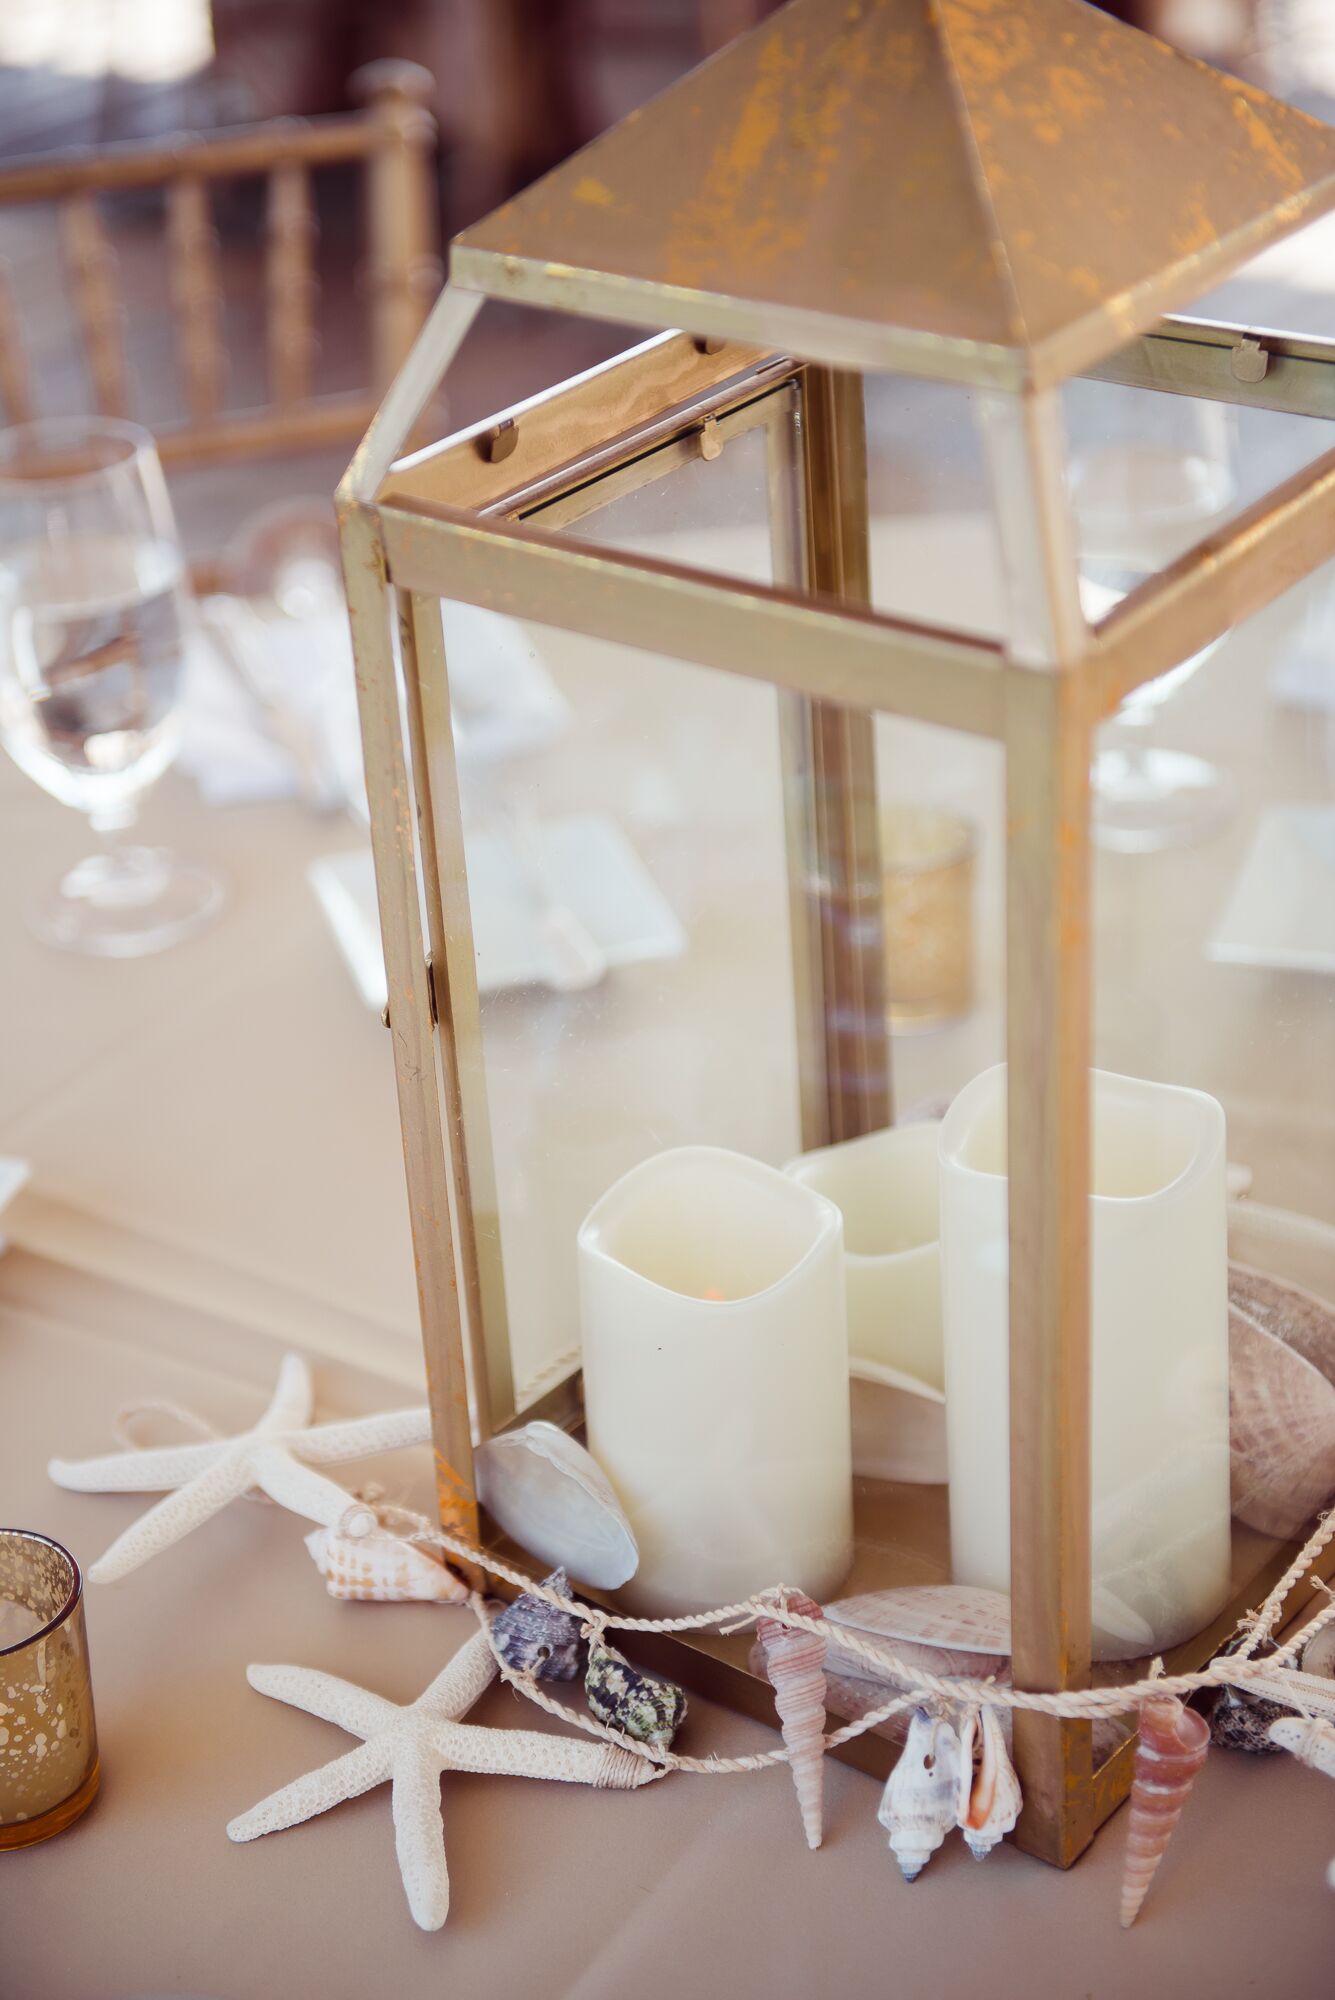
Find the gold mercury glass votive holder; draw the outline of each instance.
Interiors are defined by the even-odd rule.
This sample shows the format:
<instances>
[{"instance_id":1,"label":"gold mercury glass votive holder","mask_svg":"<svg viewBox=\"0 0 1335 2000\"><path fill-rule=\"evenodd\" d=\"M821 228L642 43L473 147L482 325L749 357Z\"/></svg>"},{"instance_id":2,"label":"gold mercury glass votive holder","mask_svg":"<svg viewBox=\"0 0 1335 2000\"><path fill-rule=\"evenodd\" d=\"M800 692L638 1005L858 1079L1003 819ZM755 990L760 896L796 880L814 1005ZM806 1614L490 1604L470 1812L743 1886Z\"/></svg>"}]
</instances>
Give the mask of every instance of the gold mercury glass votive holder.
<instances>
[{"instance_id":1,"label":"gold mercury glass votive holder","mask_svg":"<svg viewBox=\"0 0 1335 2000\"><path fill-rule=\"evenodd\" d=\"M974 885L978 836L974 822L943 808L909 803L882 807L880 818L886 949L886 1001L890 1026L896 1030L927 1029L968 1013L974 1001Z\"/></svg>"},{"instance_id":2,"label":"gold mercury glass votive holder","mask_svg":"<svg viewBox=\"0 0 1335 2000\"><path fill-rule=\"evenodd\" d=\"M98 1791L99 1765L83 1605L82 1578L77 1562L62 1546L40 1533L0 1528L0 1850L32 1845L63 1831L87 1809Z\"/></svg>"}]
</instances>

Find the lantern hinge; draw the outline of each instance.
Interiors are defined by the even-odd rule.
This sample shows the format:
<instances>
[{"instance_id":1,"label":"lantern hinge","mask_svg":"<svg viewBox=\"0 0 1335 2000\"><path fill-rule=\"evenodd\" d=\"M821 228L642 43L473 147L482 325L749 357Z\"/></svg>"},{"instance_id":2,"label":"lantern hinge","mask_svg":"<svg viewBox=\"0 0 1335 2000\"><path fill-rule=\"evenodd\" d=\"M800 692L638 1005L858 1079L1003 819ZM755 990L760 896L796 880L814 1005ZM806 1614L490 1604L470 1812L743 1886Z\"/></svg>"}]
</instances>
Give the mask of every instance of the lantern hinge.
<instances>
[{"instance_id":1,"label":"lantern hinge","mask_svg":"<svg viewBox=\"0 0 1335 2000\"><path fill-rule=\"evenodd\" d=\"M1245 336L1231 351L1230 364L1233 377L1242 383L1256 383L1265 378L1268 369L1269 355L1259 340Z\"/></svg>"},{"instance_id":2,"label":"lantern hinge","mask_svg":"<svg viewBox=\"0 0 1335 2000\"><path fill-rule=\"evenodd\" d=\"M714 461L721 455L723 448L723 438L715 416L709 415L704 420L699 433L699 442L700 456L707 461Z\"/></svg>"},{"instance_id":3,"label":"lantern hinge","mask_svg":"<svg viewBox=\"0 0 1335 2000\"><path fill-rule=\"evenodd\" d=\"M433 961L429 952L425 959L426 993L432 1026L436 1027L439 1023L438 1003ZM391 1025L390 1002L386 1000L380 1016L383 1025L388 1029Z\"/></svg>"}]
</instances>

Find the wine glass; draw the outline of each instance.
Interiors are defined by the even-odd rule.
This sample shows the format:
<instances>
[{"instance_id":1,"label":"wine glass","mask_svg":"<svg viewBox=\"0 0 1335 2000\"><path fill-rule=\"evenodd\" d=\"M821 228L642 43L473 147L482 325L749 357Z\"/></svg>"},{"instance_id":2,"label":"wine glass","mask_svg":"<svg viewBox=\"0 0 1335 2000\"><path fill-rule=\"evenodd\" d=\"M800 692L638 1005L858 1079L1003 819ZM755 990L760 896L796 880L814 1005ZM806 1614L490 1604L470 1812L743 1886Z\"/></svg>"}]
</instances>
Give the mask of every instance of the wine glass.
<instances>
[{"instance_id":1,"label":"wine glass","mask_svg":"<svg viewBox=\"0 0 1335 2000\"><path fill-rule=\"evenodd\" d=\"M1097 619L1138 584L1173 560L1225 514L1235 499L1235 415L1228 406L1187 397L1131 391L1094 381L1069 384L1065 405L1072 439L1071 496L1080 547L1081 593L1087 615ZM1148 852L1199 839L1218 829L1233 812L1236 796L1231 777L1195 754L1156 745L1149 739L1159 712L1221 643L1218 639L1131 693L1103 734L1092 769L1092 826L1098 844L1118 852Z\"/></svg>"},{"instance_id":2,"label":"wine glass","mask_svg":"<svg viewBox=\"0 0 1335 2000\"><path fill-rule=\"evenodd\" d=\"M88 815L102 849L65 874L33 915L37 935L56 946L105 956L134 957L171 945L211 917L222 903L222 886L211 873L126 839L144 794L169 765L176 751L189 605L183 559L159 461L150 434L127 422L98 418L42 421L0 432L0 740L17 765L54 797Z\"/></svg>"}]
</instances>

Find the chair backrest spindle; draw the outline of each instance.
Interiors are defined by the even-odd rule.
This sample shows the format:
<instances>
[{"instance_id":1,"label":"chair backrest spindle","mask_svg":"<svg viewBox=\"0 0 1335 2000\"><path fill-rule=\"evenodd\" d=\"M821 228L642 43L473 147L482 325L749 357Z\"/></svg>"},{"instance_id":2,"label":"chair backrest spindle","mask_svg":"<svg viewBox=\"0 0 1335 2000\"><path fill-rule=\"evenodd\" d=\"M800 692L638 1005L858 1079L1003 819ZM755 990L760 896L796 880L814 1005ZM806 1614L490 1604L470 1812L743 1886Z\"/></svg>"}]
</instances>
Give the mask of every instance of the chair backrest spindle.
<instances>
[{"instance_id":1,"label":"chair backrest spindle","mask_svg":"<svg viewBox=\"0 0 1335 2000\"><path fill-rule=\"evenodd\" d=\"M220 413L226 361L221 322L222 294L217 241L206 184L193 173L168 183L167 208L172 303L178 320L178 341L185 406L192 425L204 426L216 420Z\"/></svg>"},{"instance_id":2,"label":"chair backrest spindle","mask_svg":"<svg viewBox=\"0 0 1335 2000\"><path fill-rule=\"evenodd\" d=\"M280 412L289 411L310 396L316 345L313 313L317 287L314 260L316 221L307 169L297 162L277 166L268 180L267 330L271 394Z\"/></svg>"},{"instance_id":3,"label":"chair backrest spindle","mask_svg":"<svg viewBox=\"0 0 1335 2000\"><path fill-rule=\"evenodd\" d=\"M75 306L82 326L85 350L97 408L105 416L124 417L128 410L127 375L123 337L124 308L119 289L117 258L91 188L68 195L62 205L64 247Z\"/></svg>"},{"instance_id":4,"label":"chair backrest spindle","mask_svg":"<svg viewBox=\"0 0 1335 2000\"><path fill-rule=\"evenodd\" d=\"M115 254L97 197L153 189L165 190L169 286L180 362L185 420L156 426L159 448L168 464L206 464L358 441L382 392L421 326L441 273L436 250L435 123L427 107L433 79L416 65L389 60L372 64L352 81L369 108L356 116L302 122L289 120L147 147L114 146L0 166L0 209L46 203L56 207L69 283L98 411L111 417L130 414L122 300ZM353 166L363 175L370 272L370 389L332 395L314 394L317 323L315 169ZM258 407L225 409L222 395L227 372L225 297L212 205L212 185L260 175L268 186L264 292L269 399ZM0 421L21 422L33 415L30 370L19 335L16 296L0 269Z\"/></svg>"},{"instance_id":5,"label":"chair backrest spindle","mask_svg":"<svg viewBox=\"0 0 1335 2000\"><path fill-rule=\"evenodd\" d=\"M17 425L31 420L32 410L29 375L7 262L0 260L0 402L6 422Z\"/></svg>"}]
</instances>

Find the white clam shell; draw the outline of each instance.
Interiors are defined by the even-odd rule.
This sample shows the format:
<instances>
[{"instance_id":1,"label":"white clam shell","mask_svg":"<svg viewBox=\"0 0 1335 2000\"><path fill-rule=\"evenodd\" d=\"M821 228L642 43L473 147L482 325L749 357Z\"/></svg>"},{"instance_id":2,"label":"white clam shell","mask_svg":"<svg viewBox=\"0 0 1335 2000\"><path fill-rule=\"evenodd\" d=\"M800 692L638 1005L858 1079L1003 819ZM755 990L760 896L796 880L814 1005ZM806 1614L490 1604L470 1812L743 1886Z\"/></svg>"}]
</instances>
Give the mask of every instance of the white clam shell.
<instances>
[{"instance_id":1,"label":"white clam shell","mask_svg":"<svg viewBox=\"0 0 1335 2000\"><path fill-rule=\"evenodd\" d=\"M852 1428L852 1460L854 1475L872 1479L917 1484L943 1484L947 1481L945 1406L944 1393L923 1381L884 1365L855 1357L850 1361L850 1397Z\"/></svg>"},{"instance_id":2,"label":"white clam shell","mask_svg":"<svg viewBox=\"0 0 1335 2000\"><path fill-rule=\"evenodd\" d=\"M587 1450L554 1425L539 1419L486 1441L474 1455L478 1497L496 1523L525 1550L551 1569L563 1566L572 1577L600 1588L614 1588L628 1581L638 1568L639 1552L631 1526L604 1472Z\"/></svg>"}]
</instances>

